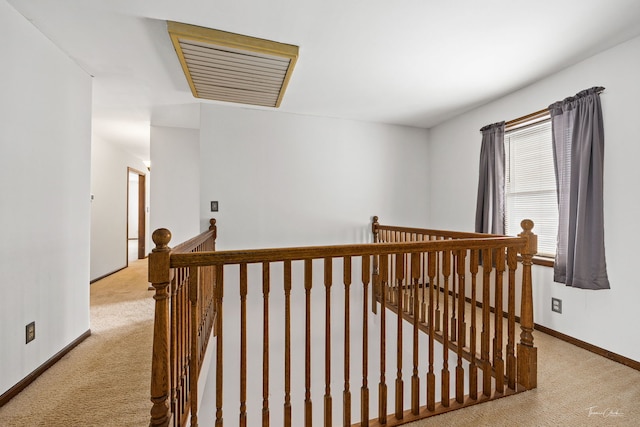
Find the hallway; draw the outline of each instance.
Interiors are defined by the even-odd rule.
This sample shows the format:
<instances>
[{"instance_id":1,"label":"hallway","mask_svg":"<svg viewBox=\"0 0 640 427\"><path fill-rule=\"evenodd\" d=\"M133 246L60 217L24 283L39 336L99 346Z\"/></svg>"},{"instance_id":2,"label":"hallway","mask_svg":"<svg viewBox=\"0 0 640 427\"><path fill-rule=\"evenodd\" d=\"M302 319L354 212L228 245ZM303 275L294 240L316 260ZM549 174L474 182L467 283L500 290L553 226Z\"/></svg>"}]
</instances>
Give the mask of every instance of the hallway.
<instances>
[{"instance_id":1,"label":"hallway","mask_svg":"<svg viewBox=\"0 0 640 427\"><path fill-rule=\"evenodd\" d=\"M149 380L154 306L151 292L147 290L147 259L130 261L129 267L91 285L91 335L30 385L21 393L0 409L0 425L4 427L24 427L45 426L49 427L94 426L142 426L148 424L150 404L149 399Z\"/></svg>"}]
</instances>

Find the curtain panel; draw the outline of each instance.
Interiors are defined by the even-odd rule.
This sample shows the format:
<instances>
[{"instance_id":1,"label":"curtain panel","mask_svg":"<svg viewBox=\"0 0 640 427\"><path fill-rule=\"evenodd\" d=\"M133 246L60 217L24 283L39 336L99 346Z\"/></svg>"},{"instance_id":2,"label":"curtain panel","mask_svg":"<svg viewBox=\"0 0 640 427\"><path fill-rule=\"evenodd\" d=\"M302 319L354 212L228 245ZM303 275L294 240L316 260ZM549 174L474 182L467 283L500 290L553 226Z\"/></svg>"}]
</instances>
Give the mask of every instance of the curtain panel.
<instances>
[{"instance_id":1,"label":"curtain panel","mask_svg":"<svg viewBox=\"0 0 640 427\"><path fill-rule=\"evenodd\" d=\"M503 235L505 230L505 208L504 204L505 178L504 172L505 162L504 141L505 121L482 127L482 141L480 157L479 174L475 227L475 231L478 232Z\"/></svg>"},{"instance_id":2,"label":"curtain panel","mask_svg":"<svg viewBox=\"0 0 640 427\"><path fill-rule=\"evenodd\" d=\"M605 88L593 87L549 106L552 123L552 133L558 200L559 220L556 255L554 269L554 281L582 289L610 289L607 273L604 246L603 183L604 143L603 121L599 93Z\"/></svg>"}]
</instances>

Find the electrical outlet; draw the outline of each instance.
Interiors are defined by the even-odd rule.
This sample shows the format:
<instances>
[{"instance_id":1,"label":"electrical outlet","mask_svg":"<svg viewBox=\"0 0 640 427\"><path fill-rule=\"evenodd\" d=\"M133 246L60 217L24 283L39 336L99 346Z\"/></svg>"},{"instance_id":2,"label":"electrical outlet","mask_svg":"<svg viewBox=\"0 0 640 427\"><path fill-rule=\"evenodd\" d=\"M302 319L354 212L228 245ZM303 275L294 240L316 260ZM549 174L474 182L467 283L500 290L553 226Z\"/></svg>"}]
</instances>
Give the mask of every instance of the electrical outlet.
<instances>
[{"instance_id":1,"label":"electrical outlet","mask_svg":"<svg viewBox=\"0 0 640 427\"><path fill-rule=\"evenodd\" d=\"M552 298L551 303L551 307L553 312L562 313L562 300L561 300L557 298Z\"/></svg>"},{"instance_id":2,"label":"electrical outlet","mask_svg":"<svg viewBox=\"0 0 640 427\"><path fill-rule=\"evenodd\" d=\"M32 323L27 324L25 330L26 328L26 342L27 344L35 339L35 322L30 322Z\"/></svg>"}]
</instances>

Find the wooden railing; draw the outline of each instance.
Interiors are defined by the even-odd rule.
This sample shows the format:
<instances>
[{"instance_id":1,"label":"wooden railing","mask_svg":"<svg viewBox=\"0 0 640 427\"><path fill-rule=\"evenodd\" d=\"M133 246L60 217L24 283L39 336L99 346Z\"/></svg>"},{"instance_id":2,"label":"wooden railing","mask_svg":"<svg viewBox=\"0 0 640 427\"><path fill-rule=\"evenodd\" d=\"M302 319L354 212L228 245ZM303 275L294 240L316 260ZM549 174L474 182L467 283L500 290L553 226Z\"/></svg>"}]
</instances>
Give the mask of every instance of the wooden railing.
<instances>
[{"instance_id":1,"label":"wooden railing","mask_svg":"<svg viewBox=\"0 0 640 427\"><path fill-rule=\"evenodd\" d=\"M153 364L151 425L198 425L197 374L202 339L189 324L189 318L198 326L200 300L191 297L191 305L172 304L176 294L166 291L178 271L188 268L190 280L201 268L212 268L209 296L216 320L215 381L215 411L215 426L223 426L223 407L243 426L250 425L326 425L397 425L536 387L536 351L532 338L531 259L537 248L531 221L523 221L524 232L517 237L494 236L381 226L374 221L374 244L231 251L186 252L168 249L168 238L153 239L158 246L150 258L150 279L156 289L156 315ZM517 287L521 296L521 338L515 351L515 303ZM192 343L173 337L175 318L184 320ZM524 259L520 286L516 280L518 254ZM503 295L505 288L507 317L503 320ZM370 310L379 304L381 308L376 315ZM180 306L190 311L190 316L180 312ZM191 393L181 394L187 383ZM405 396L405 379L411 391ZM311 401L321 400L321 410ZM191 378L177 374L187 370ZM332 290L340 282L342 291ZM186 357L178 354L191 348ZM409 376L402 370L410 365ZM361 389L352 394L352 385Z\"/></svg>"},{"instance_id":2,"label":"wooden railing","mask_svg":"<svg viewBox=\"0 0 640 427\"><path fill-rule=\"evenodd\" d=\"M504 392L504 380L508 381L508 389L515 389L515 382L527 389L537 388L537 351L533 344L533 307L531 273L532 258L537 253L537 236L532 233L533 222L525 219L521 224L523 231L519 236L527 239L527 244L516 251L511 249L495 251L487 249L467 251L448 251L432 256L423 253L421 261L422 270L402 287L395 284L395 277L410 268L408 259L381 266L381 282L388 286L375 286L373 299L383 307L403 314L403 318L463 358L470 362L469 396L477 398L477 373L478 366L485 372L491 372L495 379L497 392ZM378 217L374 217L372 227L374 242L419 242L482 238L491 236L486 234L379 225ZM521 323L521 342L518 346L518 358L514 352L516 320ZM490 376L485 374L481 392L488 396L491 389ZM518 254L524 267L520 283L515 276ZM478 275L482 278L481 293L478 293ZM502 284L506 268L509 273L506 284ZM520 306L516 307L516 296L520 296ZM504 301L505 286L508 295ZM519 307L521 316L515 315ZM468 276L471 280L470 284L465 280ZM484 269L483 264L493 267ZM506 331L503 323L506 316Z\"/></svg>"},{"instance_id":3,"label":"wooden railing","mask_svg":"<svg viewBox=\"0 0 640 427\"><path fill-rule=\"evenodd\" d=\"M151 235L156 246L149 256L149 280L155 290L155 308L151 387L151 401L153 402L150 425L175 426L183 426L187 424L190 412L197 421L198 383L199 373L217 315L214 293L216 280L216 270L211 266L189 267L171 267L171 257L180 254L190 254L215 251L215 243L217 235L216 221L212 218L208 231L171 249L168 245L172 235L168 229L158 229Z\"/></svg>"}]
</instances>

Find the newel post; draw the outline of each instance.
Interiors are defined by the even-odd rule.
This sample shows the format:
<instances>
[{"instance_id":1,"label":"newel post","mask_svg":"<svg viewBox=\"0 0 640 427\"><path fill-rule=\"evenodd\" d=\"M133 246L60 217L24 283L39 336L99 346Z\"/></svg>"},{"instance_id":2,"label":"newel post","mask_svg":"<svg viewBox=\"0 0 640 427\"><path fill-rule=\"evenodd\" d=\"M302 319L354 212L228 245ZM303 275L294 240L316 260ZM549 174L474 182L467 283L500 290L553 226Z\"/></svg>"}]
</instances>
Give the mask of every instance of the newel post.
<instances>
[{"instance_id":1,"label":"newel post","mask_svg":"<svg viewBox=\"0 0 640 427\"><path fill-rule=\"evenodd\" d=\"M150 412L151 416L150 426L170 426L172 415L170 409L169 397L170 389L170 367L169 363L170 351L169 347L170 335L170 315L169 304L170 300L169 285L171 281L170 258L170 249L168 245L172 236L169 230L163 228L153 231L152 238L156 246L149 255L149 261L148 278L154 289L155 311L152 362L151 393L152 408Z\"/></svg>"},{"instance_id":2,"label":"newel post","mask_svg":"<svg viewBox=\"0 0 640 427\"><path fill-rule=\"evenodd\" d=\"M372 312L377 315L377 305L376 303L380 296L381 292L380 288L379 267L379 256L374 254L373 259L373 270L372 291L371 295L372 299ZM374 216L373 219L372 225L373 243L379 243L379 227L378 216Z\"/></svg>"},{"instance_id":3,"label":"newel post","mask_svg":"<svg viewBox=\"0 0 640 427\"><path fill-rule=\"evenodd\" d=\"M537 252L537 236L531 231L534 225L532 220L526 219L521 222L522 231L519 236L527 239L527 242L521 250L523 268L520 322L522 332L517 354L518 359L517 364L517 371L518 383L528 389L532 389L537 387L537 349L534 345L533 331L534 327L533 314L532 280L531 273L532 258Z\"/></svg>"},{"instance_id":4,"label":"newel post","mask_svg":"<svg viewBox=\"0 0 640 427\"><path fill-rule=\"evenodd\" d=\"M213 246L211 250L215 251L215 247L217 238L217 229L216 220L215 218L211 218L209 222L210 222L209 230L213 232L212 234Z\"/></svg>"},{"instance_id":5,"label":"newel post","mask_svg":"<svg viewBox=\"0 0 640 427\"><path fill-rule=\"evenodd\" d=\"M373 239L373 243L378 243L379 241L379 224L378 220L379 220L378 216L374 216L373 218L372 229Z\"/></svg>"}]
</instances>

